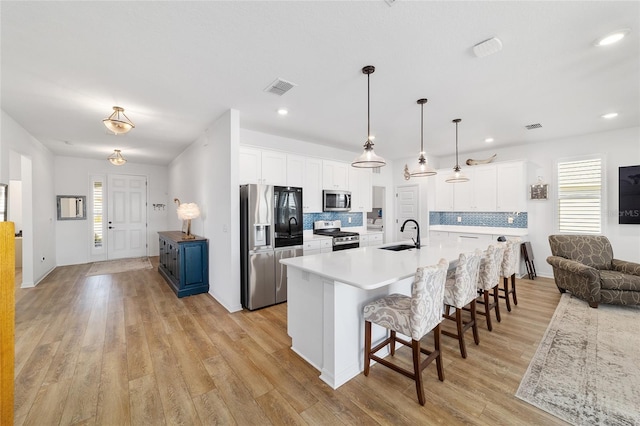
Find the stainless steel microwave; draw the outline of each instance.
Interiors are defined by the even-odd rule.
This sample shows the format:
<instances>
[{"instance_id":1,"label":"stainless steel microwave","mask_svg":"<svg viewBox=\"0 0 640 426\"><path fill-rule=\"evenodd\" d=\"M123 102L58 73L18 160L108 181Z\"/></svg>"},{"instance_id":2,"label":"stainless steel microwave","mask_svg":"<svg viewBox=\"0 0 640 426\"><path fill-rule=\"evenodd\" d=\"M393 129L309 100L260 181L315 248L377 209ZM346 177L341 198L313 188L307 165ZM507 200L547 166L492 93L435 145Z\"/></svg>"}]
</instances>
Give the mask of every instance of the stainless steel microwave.
<instances>
[{"instance_id":1,"label":"stainless steel microwave","mask_svg":"<svg viewBox=\"0 0 640 426\"><path fill-rule=\"evenodd\" d=\"M323 190L323 211L351 211L351 192L347 191L333 190Z\"/></svg>"}]
</instances>

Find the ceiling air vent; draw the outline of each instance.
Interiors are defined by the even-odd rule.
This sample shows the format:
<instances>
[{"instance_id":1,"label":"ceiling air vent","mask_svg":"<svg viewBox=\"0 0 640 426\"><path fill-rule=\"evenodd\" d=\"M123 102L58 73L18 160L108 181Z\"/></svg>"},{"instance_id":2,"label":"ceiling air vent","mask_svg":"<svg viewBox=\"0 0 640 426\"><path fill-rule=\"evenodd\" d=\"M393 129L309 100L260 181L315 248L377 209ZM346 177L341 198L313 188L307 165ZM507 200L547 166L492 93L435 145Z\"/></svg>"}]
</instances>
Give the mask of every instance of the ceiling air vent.
<instances>
[{"instance_id":1,"label":"ceiling air vent","mask_svg":"<svg viewBox=\"0 0 640 426\"><path fill-rule=\"evenodd\" d=\"M540 123L536 123L534 124L526 125L525 127L529 130L537 129L538 128L542 128L542 125Z\"/></svg>"},{"instance_id":2,"label":"ceiling air vent","mask_svg":"<svg viewBox=\"0 0 640 426\"><path fill-rule=\"evenodd\" d=\"M281 96L292 88L296 86L296 84L287 81L282 79L278 78L271 83L268 87L263 91L275 94Z\"/></svg>"}]
</instances>

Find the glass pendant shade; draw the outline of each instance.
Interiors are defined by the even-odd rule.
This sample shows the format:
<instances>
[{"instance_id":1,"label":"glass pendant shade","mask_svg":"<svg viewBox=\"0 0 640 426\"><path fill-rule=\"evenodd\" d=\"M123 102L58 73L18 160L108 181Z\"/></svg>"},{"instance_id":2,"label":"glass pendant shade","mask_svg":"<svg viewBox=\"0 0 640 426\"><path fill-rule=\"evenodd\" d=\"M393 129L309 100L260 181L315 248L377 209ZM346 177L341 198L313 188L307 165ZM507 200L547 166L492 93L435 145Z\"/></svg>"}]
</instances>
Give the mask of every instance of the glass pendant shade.
<instances>
[{"instance_id":1,"label":"glass pendant shade","mask_svg":"<svg viewBox=\"0 0 640 426\"><path fill-rule=\"evenodd\" d=\"M418 160L418 164L417 168L410 172L410 177L425 177L432 176L437 174L436 170L429 166L425 156L422 151Z\"/></svg>"},{"instance_id":2,"label":"glass pendant shade","mask_svg":"<svg viewBox=\"0 0 640 426\"><path fill-rule=\"evenodd\" d=\"M465 175L462 172L459 166L455 166L457 167L454 167L453 172L445 181L448 183L461 183L468 182L469 178Z\"/></svg>"},{"instance_id":3,"label":"glass pendant shade","mask_svg":"<svg viewBox=\"0 0 640 426\"><path fill-rule=\"evenodd\" d=\"M121 150L120 150L115 149L113 154L108 157L108 161L112 164L118 166L124 165L127 161L123 156L122 157Z\"/></svg>"},{"instance_id":4,"label":"glass pendant shade","mask_svg":"<svg viewBox=\"0 0 640 426\"><path fill-rule=\"evenodd\" d=\"M456 157L456 164L453 169L453 174L448 177L444 182L451 183L461 183L468 182L470 179L463 174L459 165L458 156L458 123L461 122L461 119L455 119L452 121L456 126L456 143L455 147Z\"/></svg>"},{"instance_id":5,"label":"glass pendant shade","mask_svg":"<svg viewBox=\"0 0 640 426\"><path fill-rule=\"evenodd\" d=\"M124 113L124 109L115 105L113 108L114 112L107 118L103 120L104 125L112 132L116 134L123 134L129 132L133 128L135 128L135 126L131 121Z\"/></svg>"},{"instance_id":6,"label":"glass pendant shade","mask_svg":"<svg viewBox=\"0 0 640 426\"><path fill-rule=\"evenodd\" d=\"M352 163L352 167L361 168L370 168L381 167L387 164L384 159L376 154L373 148L373 144L369 139L364 145L364 151L361 155L354 159Z\"/></svg>"},{"instance_id":7,"label":"glass pendant shade","mask_svg":"<svg viewBox=\"0 0 640 426\"><path fill-rule=\"evenodd\" d=\"M421 145L420 154L418 160L418 164L417 168L413 170L410 174L411 177L426 177L436 175L437 173L434 169L429 166L425 154L423 140L424 132L423 128L424 118L424 104L427 103L427 99L418 99L417 103L421 105Z\"/></svg>"},{"instance_id":8,"label":"glass pendant shade","mask_svg":"<svg viewBox=\"0 0 640 426\"><path fill-rule=\"evenodd\" d=\"M381 157L376 154L373 148L373 142L371 142L370 123L370 100L369 77L375 70L374 66L369 65L363 68L362 72L367 75L367 105L368 103L367 115L368 127L367 132L368 138L364 145L364 150L362 154L354 159L354 160L351 164L352 167L361 168L374 168L381 167L386 165L386 161Z\"/></svg>"}]
</instances>

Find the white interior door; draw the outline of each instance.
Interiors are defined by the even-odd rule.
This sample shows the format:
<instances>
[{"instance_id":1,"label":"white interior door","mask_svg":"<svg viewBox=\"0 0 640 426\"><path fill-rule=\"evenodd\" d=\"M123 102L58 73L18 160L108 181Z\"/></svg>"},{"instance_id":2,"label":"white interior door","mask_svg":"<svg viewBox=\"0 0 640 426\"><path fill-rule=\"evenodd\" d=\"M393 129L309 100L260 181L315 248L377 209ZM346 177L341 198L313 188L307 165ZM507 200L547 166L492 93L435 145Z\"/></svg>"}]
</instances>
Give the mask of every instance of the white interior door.
<instances>
[{"instance_id":1,"label":"white interior door","mask_svg":"<svg viewBox=\"0 0 640 426\"><path fill-rule=\"evenodd\" d=\"M409 185L396 188L396 204L395 208L396 214L396 221L395 230L396 240L409 240L416 237L417 233L415 229L415 224L411 223L406 226L404 232L400 232L400 228L406 219L413 219L419 222L419 185Z\"/></svg>"},{"instance_id":2,"label":"white interior door","mask_svg":"<svg viewBox=\"0 0 640 426\"><path fill-rule=\"evenodd\" d=\"M114 259L147 256L146 232L147 226L146 206L147 202L147 181L145 176L123 175L108 175L108 192L107 245L108 249L107 253L108 259Z\"/></svg>"}]
</instances>

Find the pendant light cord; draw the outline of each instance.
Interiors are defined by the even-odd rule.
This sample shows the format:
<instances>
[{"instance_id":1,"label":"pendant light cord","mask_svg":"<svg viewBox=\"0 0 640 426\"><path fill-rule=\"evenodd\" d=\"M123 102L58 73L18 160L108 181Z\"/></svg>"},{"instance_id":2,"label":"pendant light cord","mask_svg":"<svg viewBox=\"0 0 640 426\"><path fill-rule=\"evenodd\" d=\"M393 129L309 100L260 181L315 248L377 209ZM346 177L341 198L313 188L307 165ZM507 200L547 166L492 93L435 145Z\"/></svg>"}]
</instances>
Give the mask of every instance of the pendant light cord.
<instances>
[{"instance_id":1,"label":"pendant light cord","mask_svg":"<svg viewBox=\"0 0 640 426\"><path fill-rule=\"evenodd\" d=\"M368 124L367 133L367 141L370 142L370 74L367 74L367 90L368 96L367 94L368 103L367 101L368 106L367 111L367 120Z\"/></svg>"},{"instance_id":2,"label":"pendant light cord","mask_svg":"<svg viewBox=\"0 0 640 426\"><path fill-rule=\"evenodd\" d=\"M424 103L422 103L421 106L421 150L420 154L422 155L423 151L424 153L423 144L423 136L424 132L423 130L423 126L424 112L423 114Z\"/></svg>"}]
</instances>

